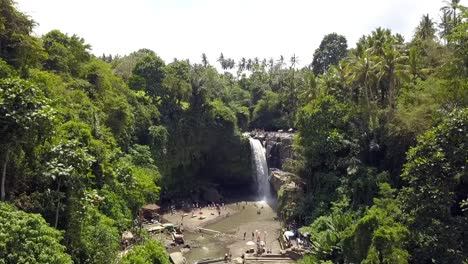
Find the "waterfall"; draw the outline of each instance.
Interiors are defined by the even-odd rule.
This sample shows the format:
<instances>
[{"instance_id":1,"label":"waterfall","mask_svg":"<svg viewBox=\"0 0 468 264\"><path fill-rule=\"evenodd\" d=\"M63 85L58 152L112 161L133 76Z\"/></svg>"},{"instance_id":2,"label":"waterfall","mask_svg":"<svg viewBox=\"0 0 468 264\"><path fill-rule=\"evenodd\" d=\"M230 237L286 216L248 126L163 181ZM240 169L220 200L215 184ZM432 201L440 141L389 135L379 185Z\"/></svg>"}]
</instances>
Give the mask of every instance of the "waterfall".
<instances>
[{"instance_id":1,"label":"waterfall","mask_svg":"<svg viewBox=\"0 0 468 264\"><path fill-rule=\"evenodd\" d=\"M252 156L252 160L255 167L257 190L257 194L260 200L266 201L270 201L271 195L270 184L268 180L269 174L268 168L266 160L266 151L262 144L259 140L253 138L249 138L251 148Z\"/></svg>"}]
</instances>

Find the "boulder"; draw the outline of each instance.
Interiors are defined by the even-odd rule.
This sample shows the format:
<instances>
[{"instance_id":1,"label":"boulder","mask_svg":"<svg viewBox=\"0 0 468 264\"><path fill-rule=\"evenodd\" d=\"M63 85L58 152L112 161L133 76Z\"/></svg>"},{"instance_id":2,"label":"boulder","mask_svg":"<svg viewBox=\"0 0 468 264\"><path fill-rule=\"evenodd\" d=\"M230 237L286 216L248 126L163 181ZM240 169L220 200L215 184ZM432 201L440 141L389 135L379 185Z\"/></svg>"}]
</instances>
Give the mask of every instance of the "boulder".
<instances>
[{"instance_id":1,"label":"boulder","mask_svg":"<svg viewBox=\"0 0 468 264\"><path fill-rule=\"evenodd\" d=\"M172 263L177 264L186 264L187 262L185 258L182 254L181 252L173 252L175 253L170 253L169 256L172 262Z\"/></svg>"},{"instance_id":2,"label":"boulder","mask_svg":"<svg viewBox=\"0 0 468 264\"><path fill-rule=\"evenodd\" d=\"M285 185L293 180L298 178L298 176L292 173L283 171L278 169L272 169L271 171L270 182L275 190L276 191L280 190L281 186Z\"/></svg>"}]
</instances>

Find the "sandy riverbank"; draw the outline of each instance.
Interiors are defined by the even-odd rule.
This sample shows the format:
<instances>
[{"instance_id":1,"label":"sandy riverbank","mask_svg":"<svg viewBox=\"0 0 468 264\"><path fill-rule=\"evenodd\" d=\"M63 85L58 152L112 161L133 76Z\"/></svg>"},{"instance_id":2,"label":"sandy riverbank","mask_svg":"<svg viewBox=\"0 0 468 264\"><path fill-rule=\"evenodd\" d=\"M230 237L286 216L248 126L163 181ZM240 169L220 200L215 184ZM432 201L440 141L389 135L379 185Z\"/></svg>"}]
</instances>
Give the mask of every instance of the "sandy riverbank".
<instances>
[{"instance_id":1,"label":"sandy riverbank","mask_svg":"<svg viewBox=\"0 0 468 264\"><path fill-rule=\"evenodd\" d=\"M226 253L231 251L233 258L240 257L244 252L252 247L246 243L252 240L252 232L259 231L261 240L266 242L266 247L270 249L276 254L281 249L277 240L280 228L280 223L276 218L276 212L266 204L258 202L240 202L226 205L225 209L221 209L221 215L219 216L217 210L206 208L201 209L202 215L207 218L199 219L199 208L197 217L191 218L191 212L181 220L184 212L176 210L175 214L164 214L163 219L177 225L183 224L184 228L193 232L186 234L187 244L200 245L196 248L193 248L189 251L184 253L184 255L190 263L203 258L216 258L221 257ZM204 235L197 233L198 227L203 227L221 232L223 235ZM244 241L244 232L246 236Z\"/></svg>"},{"instance_id":2,"label":"sandy riverbank","mask_svg":"<svg viewBox=\"0 0 468 264\"><path fill-rule=\"evenodd\" d=\"M174 214L168 213L163 214L162 217L165 221L172 223L178 227L181 223L185 229L194 232L198 231L198 227L204 227L212 223L214 223L231 216L238 212L238 211L233 208L226 206L220 210L221 214L218 214L218 211L216 209L205 207L198 209L194 209L194 217L192 217L192 212L185 212L181 210L176 210Z\"/></svg>"}]
</instances>

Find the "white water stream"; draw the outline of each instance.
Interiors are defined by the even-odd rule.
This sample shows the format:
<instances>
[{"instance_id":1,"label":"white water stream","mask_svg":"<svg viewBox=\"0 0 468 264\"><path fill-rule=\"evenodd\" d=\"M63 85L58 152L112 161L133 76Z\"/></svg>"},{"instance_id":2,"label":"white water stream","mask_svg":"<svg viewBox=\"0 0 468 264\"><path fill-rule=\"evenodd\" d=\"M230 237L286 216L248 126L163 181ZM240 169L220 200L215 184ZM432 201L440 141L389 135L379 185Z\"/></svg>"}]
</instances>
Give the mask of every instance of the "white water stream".
<instances>
[{"instance_id":1,"label":"white water stream","mask_svg":"<svg viewBox=\"0 0 468 264\"><path fill-rule=\"evenodd\" d=\"M252 160L254 164L255 168L256 178L255 176L257 187L257 193L259 200L267 202L271 200L271 195L270 184L268 180L269 175L268 166L266 160L266 151L262 144L259 140L253 138L249 138L252 154Z\"/></svg>"}]
</instances>

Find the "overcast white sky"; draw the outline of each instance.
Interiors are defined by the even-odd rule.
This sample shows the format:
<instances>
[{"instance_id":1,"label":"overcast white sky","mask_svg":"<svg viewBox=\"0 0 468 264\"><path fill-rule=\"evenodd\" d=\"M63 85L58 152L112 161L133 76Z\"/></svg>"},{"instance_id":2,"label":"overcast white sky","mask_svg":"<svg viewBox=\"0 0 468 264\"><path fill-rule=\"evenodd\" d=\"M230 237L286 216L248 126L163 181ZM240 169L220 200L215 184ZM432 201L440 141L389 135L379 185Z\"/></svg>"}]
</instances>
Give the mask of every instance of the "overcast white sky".
<instances>
[{"instance_id":1,"label":"overcast white sky","mask_svg":"<svg viewBox=\"0 0 468 264\"><path fill-rule=\"evenodd\" d=\"M439 10L445 3L439 0L263 0L70 0L16 0L18 8L32 17L39 25L35 30L36 34L41 35L53 29L58 29L65 33L80 35L92 46L92 52L97 55L107 53L124 55L142 48L152 49L168 63L174 58L183 59L189 58L193 62L199 62L202 53L206 53L210 61L213 65L220 53L237 60L242 57L277 58L282 55L288 58L295 53L301 64L310 64L313 53L326 33L336 32L345 36L350 47L363 35L380 26L390 28L394 32L403 34L407 40L411 38L414 30L423 14L429 13L434 20L439 21ZM468 0L461 0L462 4L466 6Z\"/></svg>"}]
</instances>

